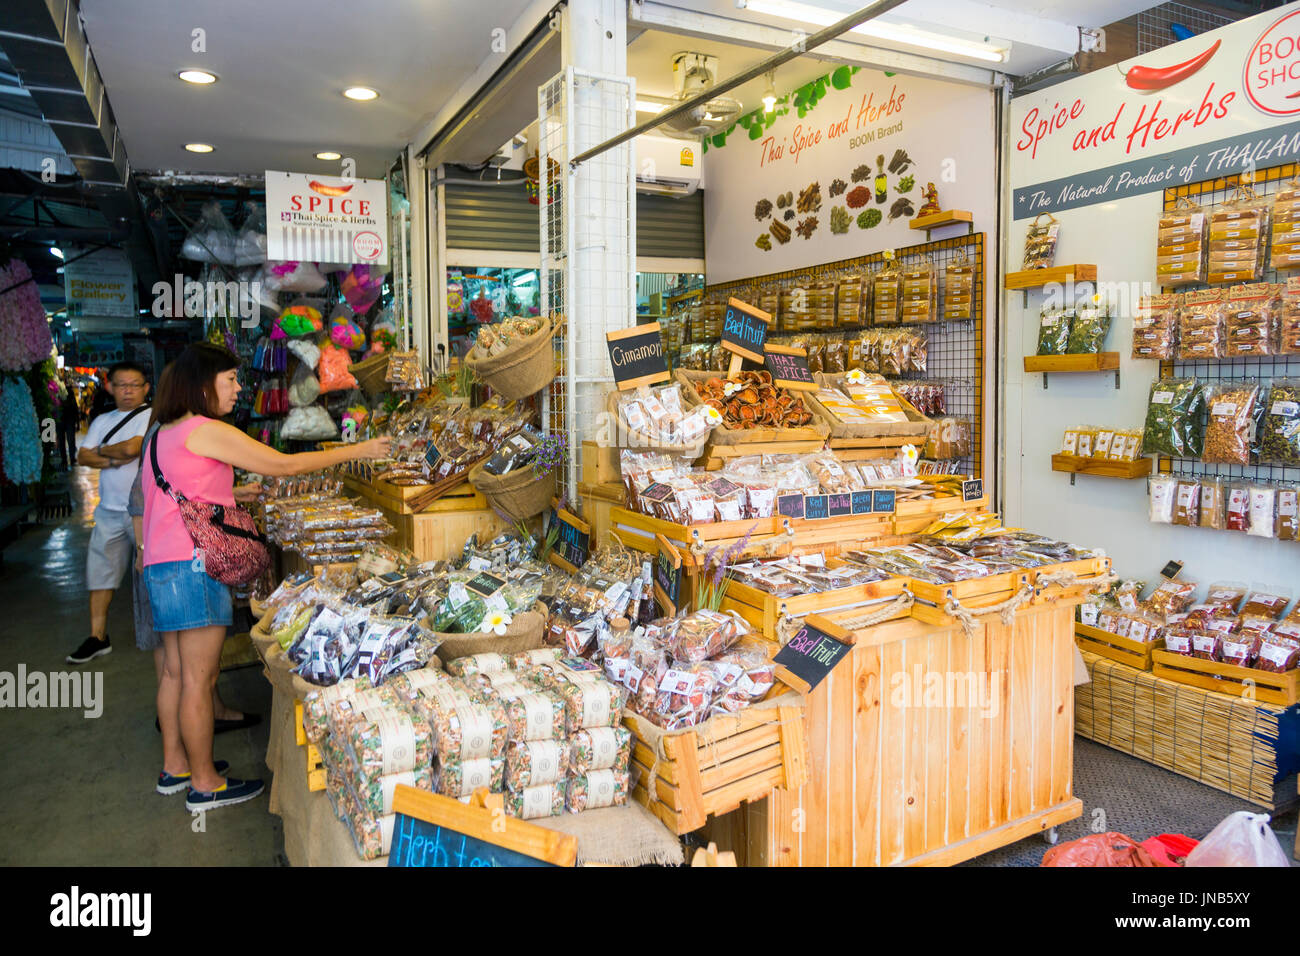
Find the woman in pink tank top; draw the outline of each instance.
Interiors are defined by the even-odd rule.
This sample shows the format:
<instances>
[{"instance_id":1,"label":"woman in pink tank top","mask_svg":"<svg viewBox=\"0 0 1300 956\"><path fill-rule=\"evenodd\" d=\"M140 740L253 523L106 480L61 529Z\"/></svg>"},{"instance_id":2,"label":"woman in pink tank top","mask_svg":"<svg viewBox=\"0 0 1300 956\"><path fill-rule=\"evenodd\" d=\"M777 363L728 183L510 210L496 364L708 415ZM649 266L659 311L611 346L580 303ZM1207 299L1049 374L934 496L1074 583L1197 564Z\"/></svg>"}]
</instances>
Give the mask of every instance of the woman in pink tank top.
<instances>
[{"instance_id":1,"label":"woman in pink tank top","mask_svg":"<svg viewBox=\"0 0 1300 956\"><path fill-rule=\"evenodd\" d=\"M214 765L212 694L218 676L221 648L232 617L230 590L207 575L175 501L153 481L153 449L143 450L142 470L144 475L143 565L155 629L163 639L163 666L157 700L164 764L156 790L165 794L188 788L187 809L194 812L254 799L262 790L261 780L222 779ZM157 465L175 492L193 501L235 506L234 467L270 477L303 474L353 460L387 457L389 439L381 438L328 450L290 455L281 453L217 419L232 412L240 387L237 378L239 357L219 346L207 342L190 345L161 376L152 414L160 426L156 441Z\"/></svg>"}]
</instances>

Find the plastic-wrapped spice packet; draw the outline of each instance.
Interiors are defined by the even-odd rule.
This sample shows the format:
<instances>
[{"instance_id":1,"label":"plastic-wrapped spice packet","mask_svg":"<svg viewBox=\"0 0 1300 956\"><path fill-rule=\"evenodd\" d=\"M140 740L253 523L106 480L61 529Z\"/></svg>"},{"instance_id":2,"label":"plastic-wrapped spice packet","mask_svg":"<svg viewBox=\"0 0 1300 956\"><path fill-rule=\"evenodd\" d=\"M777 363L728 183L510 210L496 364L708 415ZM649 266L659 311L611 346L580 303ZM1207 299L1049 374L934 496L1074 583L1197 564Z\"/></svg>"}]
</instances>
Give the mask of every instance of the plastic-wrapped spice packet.
<instances>
[{"instance_id":1,"label":"plastic-wrapped spice packet","mask_svg":"<svg viewBox=\"0 0 1300 956\"><path fill-rule=\"evenodd\" d=\"M592 809L626 805L629 786L629 773L610 770L597 770L582 776L574 776L569 779L566 806L570 812L577 813Z\"/></svg>"},{"instance_id":2,"label":"plastic-wrapped spice packet","mask_svg":"<svg viewBox=\"0 0 1300 956\"><path fill-rule=\"evenodd\" d=\"M528 820L560 815L564 811L566 787L562 780L552 784L541 785L520 790L511 790L506 793L504 802L506 813L513 817Z\"/></svg>"},{"instance_id":3,"label":"plastic-wrapped spice packet","mask_svg":"<svg viewBox=\"0 0 1300 956\"><path fill-rule=\"evenodd\" d=\"M484 758L467 761L449 760L439 760L434 779L434 792L457 799L468 797L478 788L485 788L492 792L502 792L504 782L505 760L501 758Z\"/></svg>"},{"instance_id":4,"label":"plastic-wrapped spice packet","mask_svg":"<svg viewBox=\"0 0 1300 956\"><path fill-rule=\"evenodd\" d=\"M522 790L527 788L560 782L568 772L569 762L569 744L560 740L523 740L510 743L506 752L505 785L512 790Z\"/></svg>"},{"instance_id":5,"label":"plastic-wrapped spice packet","mask_svg":"<svg viewBox=\"0 0 1300 956\"><path fill-rule=\"evenodd\" d=\"M574 732L569 739L570 751L570 768L573 774L579 776L595 771L609 769L621 772L628 772L634 736L625 727L614 727L582 729Z\"/></svg>"}]
</instances>

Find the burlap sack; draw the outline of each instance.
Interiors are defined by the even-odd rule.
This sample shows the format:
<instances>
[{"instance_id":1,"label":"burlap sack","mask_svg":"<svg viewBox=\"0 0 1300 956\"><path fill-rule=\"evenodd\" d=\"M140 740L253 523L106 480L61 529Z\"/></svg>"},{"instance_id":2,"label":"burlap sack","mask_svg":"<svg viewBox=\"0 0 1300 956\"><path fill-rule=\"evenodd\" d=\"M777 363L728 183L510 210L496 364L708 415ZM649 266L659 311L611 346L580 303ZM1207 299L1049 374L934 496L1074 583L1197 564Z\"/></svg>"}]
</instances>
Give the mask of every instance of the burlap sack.
<instances>
[{"instance_id":1,"label":"burlap sack","mask_svg":"<svg viewBox=\"0 0 1300 956\"><path fill-rule=\"evenodd\" d=\"M553 326L547 319L543 319L543 325L538 332L509 347L499 355L481 359L475 358L473 349L465 362L477 378L507 400L526 398L544 389L554 380L556 371L552 346Z\"/></svg>"},{"instance_id":2,"label":"burlap sack","mask_svg":"<svg viewBox=\"0 0 1300 956\"><path fill-rule=\"evenodd\" d=\"M537 475L532 467L528 466L502 476L493 475L485 471L481 462L469 471L469 480L472 486L487 498L491 506L512 520L525 521L547 510L556 496L556 472L552 471Z\"/></svg>"},{"instance_id":3,"label":"burlap sack","mask_svg":"<svg viewBox=\"0 0 1300 956\"><path fill-rule=\"evenodd\" d=\"M542 647L547 617L534 610L514 615L503 636L492 633L440 633L436 635L442 642L438 649L438 655L442 662L482 653L496 653L508 655Z\"/></svg>"}]
</instances>

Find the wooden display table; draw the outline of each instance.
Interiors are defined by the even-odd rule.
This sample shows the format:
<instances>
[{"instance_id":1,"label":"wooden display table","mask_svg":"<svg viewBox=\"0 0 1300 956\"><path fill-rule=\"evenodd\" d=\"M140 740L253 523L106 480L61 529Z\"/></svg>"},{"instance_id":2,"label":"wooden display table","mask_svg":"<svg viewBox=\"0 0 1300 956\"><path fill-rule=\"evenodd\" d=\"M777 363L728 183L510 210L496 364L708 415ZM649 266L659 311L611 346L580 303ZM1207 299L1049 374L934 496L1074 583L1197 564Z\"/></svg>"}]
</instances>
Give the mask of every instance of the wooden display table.
<instances>
[{"instance_id":1,"label":"wooden display table","mask_svg":"<svg viewBox=\"0 0 1300 956\"><path fill-rule=\"evenodd\" d=\"M411 550L422 561L459 557L468 536L477 533L481 541L490 540L512 526L488 505L486 499L466 482L440 497L418 513L413 513L409 503L428 488L396 486L382 481L366 481L350 474L343 478L347 491L357 496L367 505L380 509L397 533L391 544Z\"/></svg>"},{"instance_id":2,"label":"wooden display table","mask_svg":"<svg viewBox=\"0 0 1300 956\"><path fill-rule=\"evenodd\" d=\"M749 866L952 865L1079 817L1083 804L1072 795L1074 610L1083 598L1049 588L1042 603L1021 606L1006 625L998 614L978 616L976 632L968 636L960 625L939 626L908 618L854 631L856 642L848 657L807 697L807 738L810 751L809 782L799 790L775 791L767 798L712 821L703 834ZM837 616L849 621L858 611Z\"/></svg>"}]
</instances>

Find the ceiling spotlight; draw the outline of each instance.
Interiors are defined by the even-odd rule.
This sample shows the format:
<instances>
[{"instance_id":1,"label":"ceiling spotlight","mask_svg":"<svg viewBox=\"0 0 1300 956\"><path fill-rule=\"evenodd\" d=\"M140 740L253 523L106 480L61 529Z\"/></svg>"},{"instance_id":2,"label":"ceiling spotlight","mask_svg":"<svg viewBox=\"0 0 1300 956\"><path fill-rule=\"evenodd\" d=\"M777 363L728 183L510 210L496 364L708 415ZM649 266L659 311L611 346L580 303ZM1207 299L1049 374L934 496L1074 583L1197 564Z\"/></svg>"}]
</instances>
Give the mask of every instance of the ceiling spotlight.
<instances>
[{"instance_id":1,"label":"ceiling spotlight","mask_svg":"<svg viewBox=\"0 0 1300 956\"><path fill-rule=\"evenodd\" d=\"M664 104L638 99L635 103L636 112L644 112L656 114L663 111L666 107Z\"/></svg>"},{"instance_id":2,"label":"ceiling spotlight","mask_svg":"<svg viewBox=\"0 0 1300 956\"><path fill-rule=\"evenodd\" d=\"M178 78L185 82L197 85L207 85L215 83L218 79L216 75L206 71L193 69L186 69L177 73Z\"/></svg>"},{"instance_id":3,"label":"ceiling spotlight","mask_svg":"<svg viewBox=\"0 0 1300 956\"><path fill-rule=\"evenodd\" d=\"M215 148L209 144L201 143L188 143L183 147L188 151L198 153L211 153Z\"/></svg>"},{"instance_id":4,"label":"ceiling spotlight","mask_svg":"<svg viewBox=\"0 0 1300 956\"><path fill-rule=\"evenodd\" d=\"M333 151L323 151L315 154L315 157L320 160L327 161L336 161L341 159L341 154Z\"/></svg>"},{"instance_id":5,"label":"ceiling spotlight","mask_svg":"<svg viewBox=\"0 0 1300 956\"><path fill-rule=\"evenodd\" d=\"M762 99L764 110L767 114L773 112L777 99L774 87L775 70L771 70L766 73L767 83L767 87Z\"/></svg>"},{"instance_id":6,"label":"ceiling spotlight","mask_svg":"<svg viewBox=\"0 0 1300 956\"><path fill-rule=\"evenodd\" d=\"M343 91L343 95L350 99L358 101L370 101L378 98L379 94L375 90L365 87L358 86L349 88Z\"/></svg>"},{"instance_id":7,"label":"ceiling spotlight","mask_svg":"<svg viewBox=\"0 0 1300 956\"><path fill-rule=\"evenodd\" d=\"M60 259L60 260L64 259L64 253L60 248L56 247L50 247L50 254L55 257Z\"/></svg>"}]
</instances>

